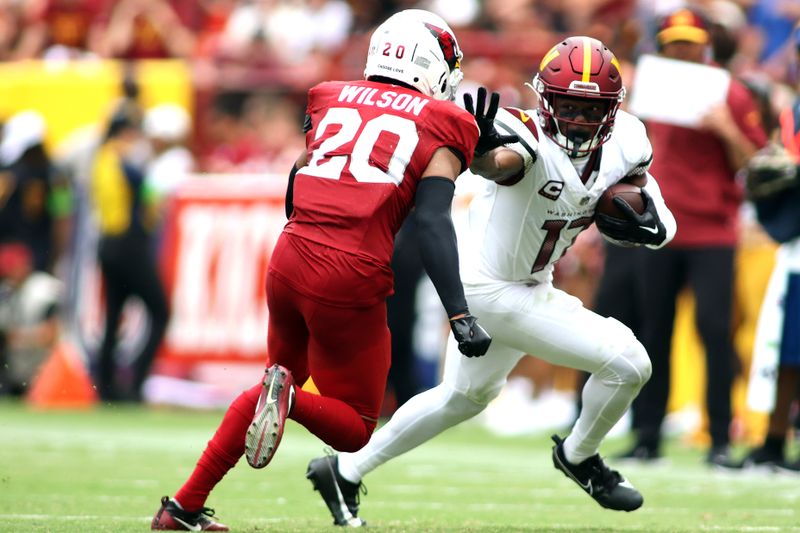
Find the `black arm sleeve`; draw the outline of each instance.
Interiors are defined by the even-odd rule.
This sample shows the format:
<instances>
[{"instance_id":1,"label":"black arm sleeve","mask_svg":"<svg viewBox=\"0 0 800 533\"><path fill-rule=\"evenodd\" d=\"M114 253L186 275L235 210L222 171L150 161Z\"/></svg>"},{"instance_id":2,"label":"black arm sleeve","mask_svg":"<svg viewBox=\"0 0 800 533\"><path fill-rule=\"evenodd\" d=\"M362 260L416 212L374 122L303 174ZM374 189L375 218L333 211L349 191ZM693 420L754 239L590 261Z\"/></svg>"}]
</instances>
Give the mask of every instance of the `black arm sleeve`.
<instances>
[{"instance_id":1,"label":"black arm sleeve","mask_svg":"<svg viewBox=\"0 0 800 533\"><path fill-rule=\"evenodd\" d=\"M289 175L286 194L285 199L285 210L287 219L290 218L293 211L293 191L294 179L298 169L295 164L293 167Z\"/></svg>"},{"instance_id":2,"label":"black arm sleeve","mask_svg":"<svg viewBox=\"0 0 800 533\"><path fill-rule=\"evenodd\" d=\"M416 206L416 217L421 258L426 271L433 283L449 318L467 312L468 308L460 278L456 237L450 213L455 184L452 180L439 176L422 179L417 188L415 200Z\"/></svg>"}]
</instances>

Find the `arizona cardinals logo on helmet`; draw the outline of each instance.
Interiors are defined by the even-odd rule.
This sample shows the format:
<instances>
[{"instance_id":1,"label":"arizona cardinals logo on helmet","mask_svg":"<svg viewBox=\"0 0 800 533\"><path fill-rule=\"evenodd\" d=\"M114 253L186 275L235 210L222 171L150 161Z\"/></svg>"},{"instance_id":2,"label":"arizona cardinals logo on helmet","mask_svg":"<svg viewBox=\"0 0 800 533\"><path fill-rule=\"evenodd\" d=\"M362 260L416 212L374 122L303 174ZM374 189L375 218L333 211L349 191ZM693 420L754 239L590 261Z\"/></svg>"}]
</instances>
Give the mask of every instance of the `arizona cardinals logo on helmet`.
<instances>
[{"instance_id":1,"label":"arizona cardinals logo on helmet","mask_svg":"<svg viewBox=\"0 0 800 533\"><path fill-rule=\"evenodd\" d=\"M443 29L432 24L426 22L425 25L437 39L444 55L446 61L451 70L455 68L459 67L460 55L457 45L452 35Z\"/></svg>"},{"instance_id":2,"label":"arizona cardinals logo on helmet","mask_svg":"<svg viewBox=\"0 0 800 533\"><path fill-rule=\"evenodd\" d=\"M395 14L388 19L375 30L372 35L364 74L365 78L382 77L400 81L434 98L444 100L453 100L458 86L464 76L459 67L463 56L452 31L442 18L428 11L417 9L408 9Z\"/></svg>"}]
</instances>

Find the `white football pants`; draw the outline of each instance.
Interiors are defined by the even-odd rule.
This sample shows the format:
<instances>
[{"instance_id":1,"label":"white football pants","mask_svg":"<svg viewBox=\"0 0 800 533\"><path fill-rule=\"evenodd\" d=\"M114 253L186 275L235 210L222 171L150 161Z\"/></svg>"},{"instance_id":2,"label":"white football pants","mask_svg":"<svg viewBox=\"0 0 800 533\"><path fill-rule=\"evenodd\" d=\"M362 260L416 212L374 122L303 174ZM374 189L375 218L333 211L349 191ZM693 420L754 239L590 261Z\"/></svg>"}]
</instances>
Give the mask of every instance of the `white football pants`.
<instances>
[{"instance_id":1,"label":"white football pants","mask_svg":"<svg viewBox=\"0 0 800 533\"><path fill-rule=\"evenodd\" d=\"M503 282L494 284L464 285L470 310L494 339L485 357L467 358L460 353L452 336L448 342L443 380L438 386L417 395L399 408L388 423L375 432L367 445L356 453L339 455L340 474L355 482L383 463L412 449L447 429L478 414L499 394L510 372L526 353L555 364L592 373L582 392L582 411L564 446L568 461L576 463L596 453L603 438L623 415L651 374L651 366L647 353L628 328L613 318L605 318L584 308L580 300L548 284L530 285Z\"/></svg>"}]
</instances>

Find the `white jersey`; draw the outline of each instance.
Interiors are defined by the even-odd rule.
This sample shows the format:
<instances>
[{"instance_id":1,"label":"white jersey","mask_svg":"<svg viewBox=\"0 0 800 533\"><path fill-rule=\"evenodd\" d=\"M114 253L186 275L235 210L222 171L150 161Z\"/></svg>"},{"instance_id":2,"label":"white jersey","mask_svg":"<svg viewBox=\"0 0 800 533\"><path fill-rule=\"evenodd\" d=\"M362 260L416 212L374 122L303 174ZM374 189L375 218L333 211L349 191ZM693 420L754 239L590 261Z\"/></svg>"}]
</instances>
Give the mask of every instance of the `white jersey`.
<instances>
[{"instance_id":1,"label":"white jersey","mask_svg":"<svg viewBox=\"0 0 800 533\"><path fill-rule=\"evenodd\" d=\"M498 111L495 122L501 133L516 133L521 142L506 146L522 156L525 168L519 177L505 181L505 186L486 179L470 203L468 216L459 229L461 276L465 284L505 281L532 283L551 282L554 263L570 248L578 235L593 222L597 202L604 191L627 175L645 173L652 159L652 150L642 121L629 114L619 110L611 138L603 145L599 161L592 164L596 172L585 185L568 155L541 131L537 112L506 108Z\"/></svg>"}]
</instances>

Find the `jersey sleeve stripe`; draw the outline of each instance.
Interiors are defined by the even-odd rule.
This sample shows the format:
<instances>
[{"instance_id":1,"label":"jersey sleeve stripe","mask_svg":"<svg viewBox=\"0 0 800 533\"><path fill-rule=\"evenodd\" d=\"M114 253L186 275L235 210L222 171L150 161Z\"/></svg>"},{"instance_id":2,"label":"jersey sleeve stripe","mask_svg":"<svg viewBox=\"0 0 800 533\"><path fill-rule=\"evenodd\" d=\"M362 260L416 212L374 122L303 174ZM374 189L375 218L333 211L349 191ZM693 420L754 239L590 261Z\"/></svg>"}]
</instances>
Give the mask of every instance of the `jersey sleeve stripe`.
<instances>
[{"instance_id":1,"label":"jersey sleeve stripe","mask_svg":"<svg viewBox=\"0 0 800 533\"><path fill-rule=\"evenodd\" d=\"M648 171L653 159L653 154L651 153L647 160L643 161L634 167L629 173L629 175L638 175L643 174Z\"/></svg>"},{"instance_id":2,"label":"jersey sleeve stripe","mask_svg":"<svg viewBox=\"0 0 800 533\"><path fill-rule=\"evenodd\" d=\"M530 132L538 142L538 131L533 122L532 123L533 118L523 110L518 108L509 106L504 108L505 112L506 111L519 120Z\"/></svg>"},{"instance_id":3,"label":"jersey sleeve stripe","mask_svg":"<svg viewBox=\"0 0 800 533\"><path fill-rule=\"evenodd\" d=\"M536 151L530 145L528 142L521 138L519 138L519 142L531 156L534 162L537 158ZM505 134L513 134L514 132L510 126L498 119L495 119L495 123L503 129Z\"/></svg>"}]
</instances>

